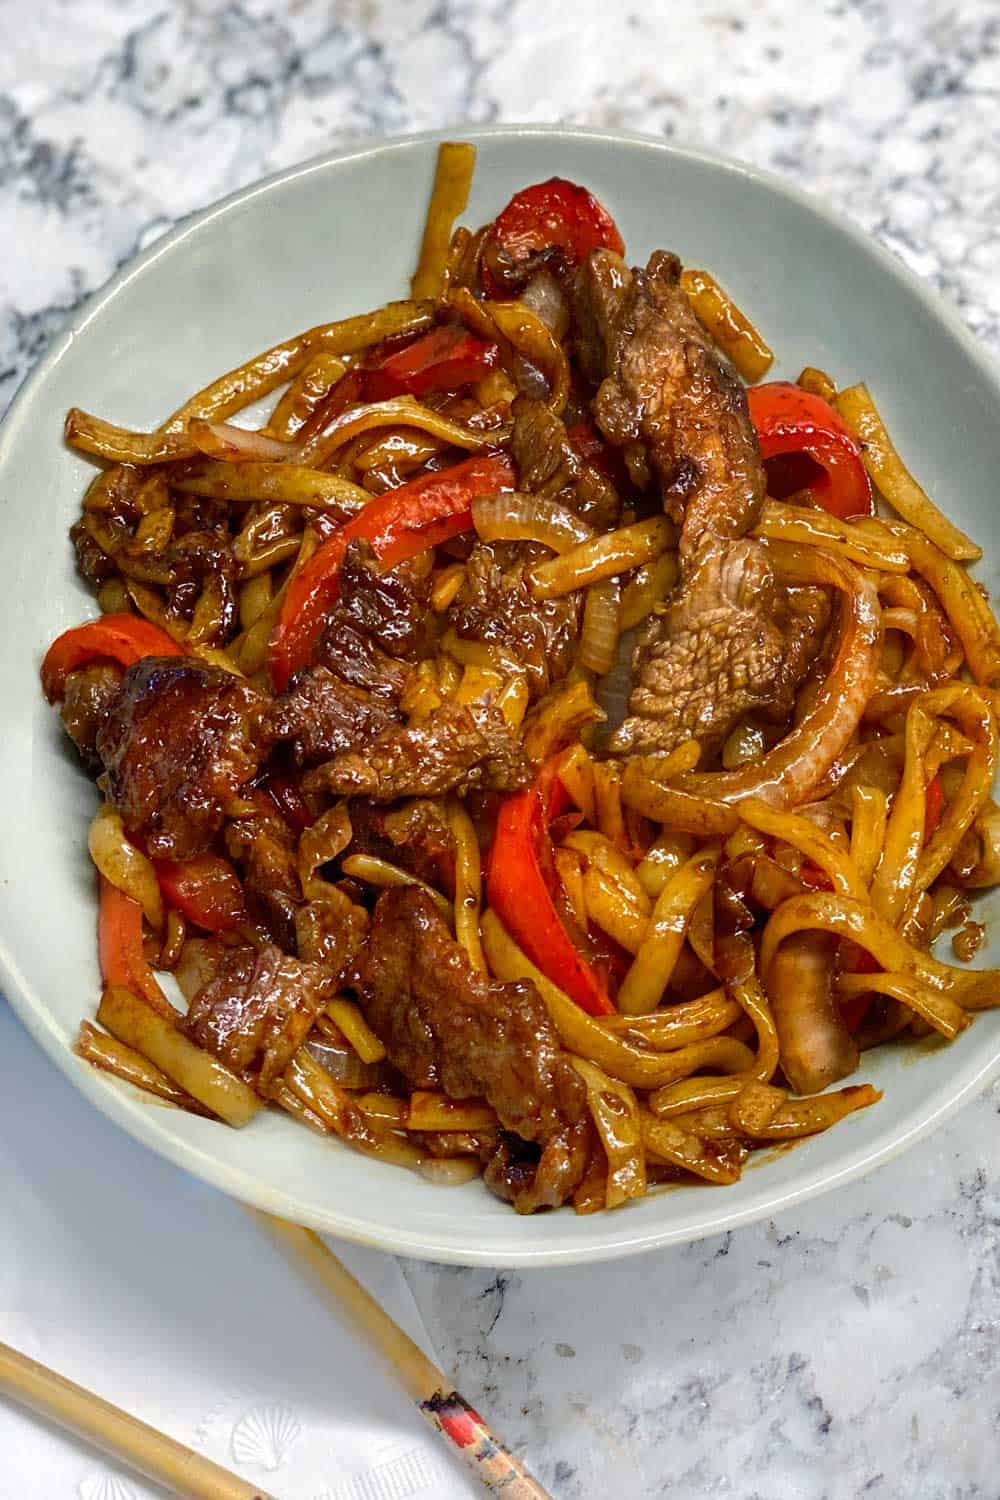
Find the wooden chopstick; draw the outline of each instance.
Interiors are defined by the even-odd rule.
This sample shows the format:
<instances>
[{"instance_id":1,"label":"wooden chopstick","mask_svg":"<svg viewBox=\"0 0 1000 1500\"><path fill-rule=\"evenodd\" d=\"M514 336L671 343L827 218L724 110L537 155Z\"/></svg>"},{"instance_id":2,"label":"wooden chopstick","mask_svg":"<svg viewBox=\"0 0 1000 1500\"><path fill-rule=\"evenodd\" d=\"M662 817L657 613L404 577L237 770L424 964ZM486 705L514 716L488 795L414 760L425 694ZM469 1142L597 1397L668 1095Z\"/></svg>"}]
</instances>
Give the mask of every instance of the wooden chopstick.
<instances>
[{"instance_id":1,"label":"wooden chopstick","mask_svg":"<svg viewBox=\"0 0 1000 1500\"><path fill-rule=\"evenodd\" d=\"M249 1212L299 1270L305 1270L380 1357L417 1406L420 1413L490 1492L507 1500L553 1500L449 1382L446 1377L372 1297L314 1232L254 1209ZM128 1413L0 1341L0 1392L82 1437L171 1492L190 1500L275 1500L270 1495Z\"/></svg>"},{"instance_id":2,"label":"wooden chopstick","mask_svg":"<svg viewBox=\"0 0 1000 1500\"><path fill-rule=\"evenodd\" d=\"M373 1347L428 1421L487 1489L506 1500L553 1500L449 1382L445 1376L374 1299L314 1232L252 1208L250 1213L298 1269L306 1271L341 1312L346 1314L366 1342Z\"/></svg>"},{"instance_id":3,"label":"wooden chopstick","mask_svg":"<svg viewBox=\"0 0 1000 1500\"><path fill-rule=\"evenodd\" d=\"M268 1494L117 1407L12 1348L0 1342L0 1393L65 1427L185 1500L274 1500Z\"/></svg>"}]
</instances>

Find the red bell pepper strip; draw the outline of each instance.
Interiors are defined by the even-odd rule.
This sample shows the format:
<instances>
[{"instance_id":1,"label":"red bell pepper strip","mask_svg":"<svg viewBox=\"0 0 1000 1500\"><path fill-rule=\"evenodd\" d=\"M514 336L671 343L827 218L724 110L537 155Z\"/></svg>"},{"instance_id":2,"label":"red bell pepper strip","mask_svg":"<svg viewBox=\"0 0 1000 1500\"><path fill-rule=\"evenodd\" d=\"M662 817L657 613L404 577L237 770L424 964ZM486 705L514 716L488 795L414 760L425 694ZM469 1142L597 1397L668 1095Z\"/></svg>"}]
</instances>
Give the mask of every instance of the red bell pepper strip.
<instances>
[{"instance_id":1,"label":"red bell pepper strip","mask_svg":"<svg viewBox=\"0 0 1000 1500\"><path fill-rule=\"evenodd\" d=\"M321 431L350 405L362 398L362 370L358 367L352 367L345 372L326 394L296 434L295 441L301 444Z\"/></svg>"},{"instance_id":2,"label":"red bell pepper strip","mask_svg":"<svg viewBox=\"0 0 1000 1500\"><path fill-rule=\"evenodd\" d=\"M106 615L65 631L50 646L43 661L40 674L44 692L50 702L56 701L62 694L67 676L73 671L96 660L109 658L126 668L145 656L183 654L180 646L160 628L141 617L130 613Z\"/></svg>"},{"instance_id":3,"label":"red bell pepper strip","mask_svg":"<svg viewBox=\"0 0 1000 1500\"><path fill-rule=\"evenodd\" d=\"M593 467L605 472L603 466L609 451L606 444L589 421L582 420L567 429L566 436L580 455Z\"/></svg>"},{"instance_id":4,"label":"red bell pepper strip","mask_svg":"<svg viewBox=\"0 0 1000 1500\"><path fill-rule=\"evenodd\" d=\"M433 329L401 348L377 351L366 361L363 376L364 393L368 400L379 401L407 394L418 396L437 391L452 391L481 379L497 366L500 347L475 336L460 324L448 324Z\"/></svg>"},{"instance_id":5,"label":"red bell pepper strip","mask_svg":"<svg viewBox=\"0 0 1000 1500\"><path fill-rule=\"evenodd\" d=\"M295 830L300 833L317 821L304 799L295 781L290 777L274 770L268 776L263 788L275 805L278 811Z\"/></svg>"},{"instance_id":6,"label":"red bell pepper strip","mask_svg":"<svg viewBox=\"0 0 1000 1500\"><path fill-rule=\"evenodd\" d=\"M98 953L103 982L107 986L121 986L145 1000L158 1014L172 1021L177 1020L177 1013L158 984L143 951L143 913L139 903L113 885L103 876L99 876Z\"/></svg>"},{"instance_id":7,"label":"red bell pepper strip","mask_svg":"<svg viewBox=\"0 0 1000 1500\"><path fill-rule=\"evenodd\" d=\"M615 1008L599 975L574 945L561 919L544 875L544 864L553 864L549 828L565 794L549 762L531 787L507 797L501 806L487 868L486 887L489 904L518 945L542 973L592 1015L615 1014Z\"/></svg>"},{"instance_id":8,"label":"red bell pepper strip","mask_svg":"<svg viewBox=\"0 0 1000 1500\"><path fill-rule=\"evenodd\" d=\"M848 1031L852 1033L856 1032L865 1018L870 1008L873 995L869 992L845 997L839 1001L840 1016Z\"/></svg>"},{"instance_id":9,"label":"red bell pepper strip","mask_svg":"<svg viewBox=\"0 0 1000 1500\"><path fill-rule=\"evenodd\" d=\"M159 859L153 861L161 891L168 904L176 909L188 920L204 930L214 933L237 931L248 923L244 893L236 871L228 861L216 855L206 854L183 862Z\"/></svg>"},{"instance_id":10,"label":"red bell pepper strip","mask_svg":"<svg viewBox=\"0 0 1000 1500\"><path fill-rule=\"evenodd\" d=\"M567 437L572 445L589 466L607 479L620 486L628 483L628 475L620 450L610 446L589 421L584 420L567 428Z\"/></svg>"},{"instance_id":11,"label":"red bell pepper strip","mask_svg":"<svg viewBox=\"0 0 1000 1500\"><path fill-rule=\"evenodd\" d=\"M833 890L833 883L826 871L806 857L800 865L798 876L803 885L812 890Z\"/></svg>"},{"instance_id":12,"label":"red bell pepper strip","mask_svg":"<svg viewBox=\"0 0 1000 1500\"><path fill-rule=\"evenodd\" d=\"M800 488L809 488L817 505L838 518L874 514L871 485L862 460L859 444L837 411L823 398L789 382L772 382L750 388L747 392L750 416L757 431L762 457L768 466L769 490L780 499Z\"/></svg>"},{"instance_id":13,"label":"red bell pepper strip","mask_svg":"<svg viewBox=\"0 0 1000 1500\"><path fill-rule=\"evenodd\" d=\"M554 177L546 181L530 186L515 194L490 227L487 239L504 251L515 264L554 245L562 249L571 267L577 267L594 248L607 247L623 255L624 243L614 221L599 201L586 189L565 179ZM504 291L489 271L488 254L482 258L484 290L491 296L502 296Z\"/></svg>"},{"instance_id":14,"label":"red bell pepper strip","mask_svg":"<svg viewBox=\"0 0 1000 1500\"><path fill-rule=\"evenodd\" d=\"M944 807L944 789L939 775L935 774L926 785L925 800L924 843L928 841L936 831L941 821Z\"/></svg>"},{"instance_id":15,"label":"red bell pepper strip","mask_svg":"<svg viewBox=\"0 0 1000 1500\"><path fill-rule=\"evenodd\" d=\"M387 568L472 528L471 503L480 495L513 490L515 483L513 466L502 454L482 454L441 471L431 472L371 500L360 512L337 531L291 579L269 646L269 671L276 690L283 690L293 673L308 662L328 611L338 598L340 567L348 545L355 538L366 538Z\"/></svg>"}]
</instances>

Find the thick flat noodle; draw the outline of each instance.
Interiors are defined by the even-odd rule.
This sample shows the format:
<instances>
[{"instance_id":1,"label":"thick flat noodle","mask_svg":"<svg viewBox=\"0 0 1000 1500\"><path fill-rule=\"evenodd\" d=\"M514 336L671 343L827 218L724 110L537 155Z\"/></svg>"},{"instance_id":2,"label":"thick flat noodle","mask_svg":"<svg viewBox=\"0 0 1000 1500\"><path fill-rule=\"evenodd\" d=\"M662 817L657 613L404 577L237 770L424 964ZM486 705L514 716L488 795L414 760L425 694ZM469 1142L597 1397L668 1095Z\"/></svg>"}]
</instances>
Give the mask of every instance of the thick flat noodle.
<instances>
[{"instance_id":1,"label":"thick flat noodle","mask_svg":"<svg viewBox=\"0 0 1000 1500\"><path fill-rule=\"evenodd\" d=\"M427 895L411 886L385 892L377 903L370 937L351 978L370 1025L386 1046L389 1059L413 1088L441 1088L454 1099L485 1098L496 1111L504 1128L523 1142L536 1143L534 1168L548 1157L543 1198L564 1201L582 1174L587 1154L571 1148L585 1121L585 1089L560 1045L546 1008L531 983L496 983L475 970ZM544 1205L535 1198L537 1170L526 1173L512 1193L515 1207L525 1210ZM505 1156L491 1175L498 1185L509 1180ZM564 1167L567 1155L580 1175Z\"/></svg>"},{"instance_id":2,"label":"thick flat noodle","mask_svg":"<svg viewBox=\"0 0 1000 1500\"><path fill-rule=\"evenodd\" d=\"M106 770L109 800L122 817L127 832L142 839L153 856L184 860L205 851L223 824L225 804L252 778L267 748L266 699L232 674L185 657L146 657L128 669L97 737L97 749Z\"/></svg>"},{"instance_id":3,"label":"thick flat noodle","mask_svg":"<svg viewBox=\"0 0 1000 1500\"><path fill-rule=\"evenodd\" d=\"M193 1041L206 1049L266 1097L309 1032L318 1013L332 997L336 986L336 974L323 965L298 961L271 944L260 948L234 948L221 962L215 974L196 994L180 1027Z\"/></svg>"}]
</instances>

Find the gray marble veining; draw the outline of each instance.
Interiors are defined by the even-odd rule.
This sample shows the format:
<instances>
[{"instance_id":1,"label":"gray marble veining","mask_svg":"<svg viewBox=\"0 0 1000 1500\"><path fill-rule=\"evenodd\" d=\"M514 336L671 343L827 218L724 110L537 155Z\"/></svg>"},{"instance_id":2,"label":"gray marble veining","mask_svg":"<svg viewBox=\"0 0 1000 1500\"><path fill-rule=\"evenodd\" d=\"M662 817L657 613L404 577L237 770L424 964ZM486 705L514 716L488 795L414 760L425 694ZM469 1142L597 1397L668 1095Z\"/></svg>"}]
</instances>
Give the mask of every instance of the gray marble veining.
<instances>
[{"instance_id":1,"label":"gray marble veining","mask_svg":"<svg viewBox=\"0 0 1000 1500\"><path fill-rule=\"evenodd\" d=\"M255 0L40 0L17 8L8 0L0 65L0 404L4 404L70 311L120 264L187 213L259 176L326 148L332 140L470 121L555 120L629 127L721 149L782 173L858 221L956 304L973 331L1000 353L1000 8L995 0L838 0L822 5L785 0L549 5L533 0L290 0L284 7ZM443 1356L472 1400L481 1399L558 1497L736 1496L743 1500L839 1500L858 1495L954 1500L999 1496L1000 1160L996 1092L974 1103L930 1142L862 1184L736 1235L610 1267L502 1276L412 1264L406 1272Z\"/></svg>"},{"instance_id":2,"label":"gray marble veining","mask_svg":"<svg viewBox=\"0 0 1000 1500\"><path fill-rule=\"evenodd\" d=\"M452 1354L463 1387L478 1392L559 1497L738 1496L742 1500L844 1500L857 1495L952 1500L997 1496L997 1343L1000 1326L998 1091L974 1104L932 1140L861 1183L762 1225L615 1266L497 1275L408 1264L407 1276L440 1347Z\"/></svg>"}]
</instances>

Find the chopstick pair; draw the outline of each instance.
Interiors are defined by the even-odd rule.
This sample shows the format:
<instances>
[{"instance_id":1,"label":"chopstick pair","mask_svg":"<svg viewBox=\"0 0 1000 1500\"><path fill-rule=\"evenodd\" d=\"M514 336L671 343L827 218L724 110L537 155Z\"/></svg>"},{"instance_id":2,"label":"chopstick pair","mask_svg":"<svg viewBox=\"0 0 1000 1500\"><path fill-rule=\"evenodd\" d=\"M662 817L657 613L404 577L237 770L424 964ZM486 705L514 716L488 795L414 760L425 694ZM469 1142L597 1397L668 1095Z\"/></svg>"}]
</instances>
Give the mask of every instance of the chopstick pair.
<instances>
[{"instance_id":1,"label":"chopstick pair","mask_svg":"<svg viewBox=\"0 0 1000 1500\"><path fill-rule=\"evenodd\" d=\"M441 1435L487 1490L508 1500L553 1500L453 1387L439 1369L380 1306L314 1232L252 1209L251 1215L300 1271L304 1270L341 1311L347 1314L355 1330L380 1356L427 1421ZM38 1362L0 1342L0 1392L79 1435L169 1491L190 1500L277 1500L267 1493Z\"/></svg>"}]
</instances>

